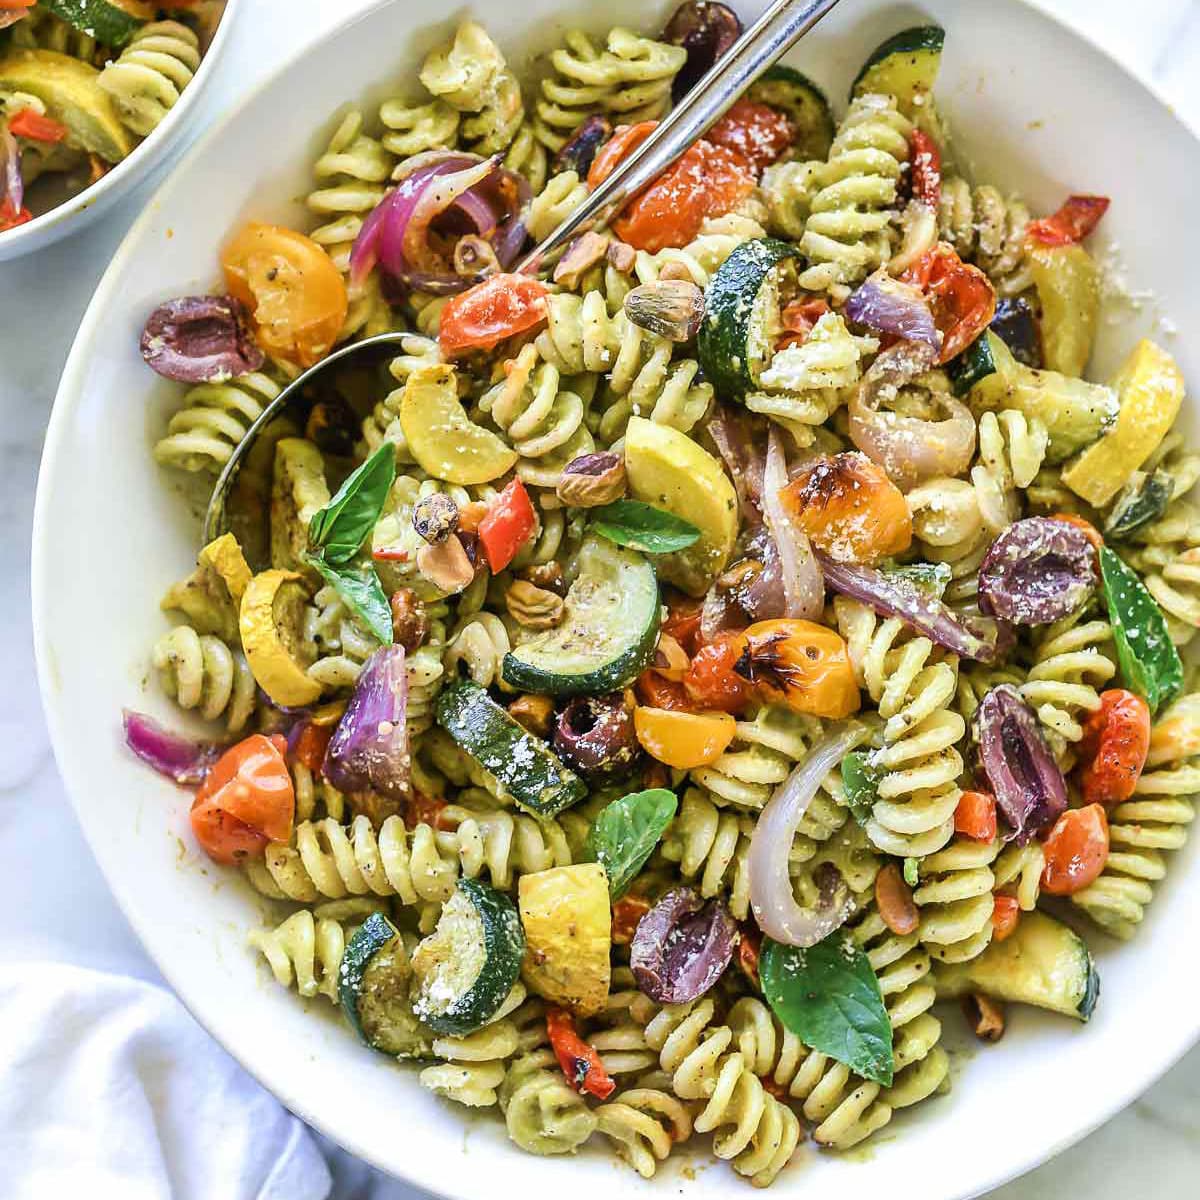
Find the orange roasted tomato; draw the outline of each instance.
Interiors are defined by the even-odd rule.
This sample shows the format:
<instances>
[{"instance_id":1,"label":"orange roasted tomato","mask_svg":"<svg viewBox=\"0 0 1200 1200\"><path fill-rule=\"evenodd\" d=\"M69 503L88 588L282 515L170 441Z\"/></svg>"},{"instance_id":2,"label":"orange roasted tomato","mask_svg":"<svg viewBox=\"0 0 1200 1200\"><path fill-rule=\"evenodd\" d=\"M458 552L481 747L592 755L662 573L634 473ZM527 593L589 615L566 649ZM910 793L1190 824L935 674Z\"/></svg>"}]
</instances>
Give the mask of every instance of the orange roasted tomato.
<instances>
[{"instance_id":1,"label":"orange roasted tomato","mask_svg":"<svg viewBox=\"0 0 1200 1200\"><path fill-rule=\"evenodd\" d=\"M234 745L212 766L197 793L191 812L191 824L196 838L208 855L216 861L227 865L262 853L268 841L287 841L291 835L295 804L292 778L284 758L282 740L255 734Z\"/></svg>"},{"instance_id":2,"label":"orange roasted tomato","mask_svg":"<svg viewBox=\"0 0 1200 1200\"><path fill-rule=\"evenodd\" d=\"M965 350L985 331L995 314L996 294L990 280L979 268L963 262L955 250L946 243L937 243L900 276L902 281L916 285L928 300L936 326L943 338L939 361L945 363Z\"/></svg>"},{"instance_id":3,"label":"orange roasted tomato","mask_svg":"<svg viewBox=\"0 0 1200 1200\"><path fill-rule=\"evenodd\" d=\"M247 306L253 316L256 338L264 352L307 369L329 353L345 322L349 305L345 280L327 253L311 239L289 228L250 222L225 246L221 259L228 291Z\"/></svg>"},{"instance_id":4,"label":"orange roasted tomato","mask_svg":"<svg viewBox=\"0 0 1200 1200\"><path fill-rule=\"evenodd\" d=\"M696 238L705 219L727 213L755 189L755 176L748 162L729 148L702 139L690 147L682 156L645 189L632 199L610 225L620 239L637 249L653 252L670 247L683 247ZM588 175L588 183L593 189L603 182L621 161L642 144L658 123L650 121L620 128L596 156Z\"/></svg>"},{"instance_id":5,"label":"orange roasted tomato","mask_svg":"<svg viewBox=\"0 0 1200 1200\"><path fill-rule=\"evenodd\" d=\"M782 493L784 505L815 546L838 562L869 564L906 550L912 542L912 516L904 496L888 478L884 469L859 452L848 452L817 461L788 485Z\"/></svg>"},{"instance_id":6,"label":"orange roasted tomato","mask_svg":"<svg viewBox=\"0 0 1200 1200\"><path fill-rule=\"evenodd\" d=\"M736 723L733 716L724 712L694 713L640 706L634 710L634 723L637 738L644 750L659 762L678 769L686 770L710 764L722 754L734 738Z\"/></svg>"},{"instance_id":7,"label":"orange roasted tomato","mask_svg":"<svg viewBox=\"0 0 1200 1200\"><path fill-rule=\"evenodd\" d=\"M1083 889L1096 880L1103 871L1109 852L1109 830L1104 808L1097 802L1085 807L1064 812L1054 825L1044 845L1045 865L1041 882L1042 890L1053 895L1070 895Z\"/></svg>"},{"instance_id":8,"label":"orange roasted tomato","mask_svg":"<svg viewBox=\"0 0 1200 1200\"><path fill-rule=\"evenodd\" d=\"M754 698L752 686L734 669L743 650L742 635L732 632L726 632L718 635L710 642L701 647L693 657L683 682L683 690L693 710L714 710L740 715ZM656 700L657 707L667 708L673 705Z\"/></svg>"},{"instance_id":9,"label":"orange roasted tomato","mask_svg":"<svg viewBox=\"0 0 1200 1200\"><path fill-rule=\"evenodd\" d=\"M1101 707L1087 719L1078 749L1080 763L1079 782L1084 802L1110 805L1130 799L1133 795L1149 752L1151 735L1151 716L1148 704L1142 697L1124 689L1110 689L1100 693Z\"/></svg>"},{"instance_id":10,"label":"orange roasted tomato","mask_svg":"<svg viewBox=\"0 0 1200 1200\"><path fill-rule=\"evenodd\" d=\"M836 631L810 621L787 618L760 622L749 627L741 637L741 651L733 670L769 702L784 702L796 712L838 720L855 712L860 708L860 697L846 643Z\"/></svg>"}]
</instances>

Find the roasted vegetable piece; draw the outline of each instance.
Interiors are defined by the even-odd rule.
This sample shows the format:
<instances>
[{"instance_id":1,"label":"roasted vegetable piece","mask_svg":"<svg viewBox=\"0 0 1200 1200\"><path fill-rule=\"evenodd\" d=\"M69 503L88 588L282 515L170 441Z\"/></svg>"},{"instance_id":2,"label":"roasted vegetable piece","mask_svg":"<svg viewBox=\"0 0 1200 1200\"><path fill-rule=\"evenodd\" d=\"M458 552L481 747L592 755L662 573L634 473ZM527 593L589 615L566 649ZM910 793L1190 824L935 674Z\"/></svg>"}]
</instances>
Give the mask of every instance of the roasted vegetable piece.
<instances>
[{"instance_id":1,"label":"roasted vegetable piece","mask_svg":"<svg viewBox=\"0 0 1200 1200\"><path fill-rule=\"evenodd\" d=\"M1045 864L1041 880L1041 889L1052 895L1071 895L1093 883L1103 871L1109 855L1109 829L1104 807L1097 802L1085 807L1064 812L1055 823L1044 844Z\"/></svg>"},{"instance_id":2,"label":"roasted vegetable piece","mask_svg":"<svg viewBox=\"0 0 1200 1200\"><path fill-rule=\"evenodd\" d=\"M1034 517L1014 522L992 543L979 571L980 609L985 613L1016 624L1031 625L1051 623L1081 609L1099 583L1095 550L1083 532L1072 524L1047 518Z\"/></svg>"},{"instance_id":3,"label":"roasted vegetable piece","mask_svg":"<svg viewBox=\"0 0 1200 1200\"><path fill-rule=\"evenodd\" d=\"M603 867L596 863L584 863L520 876L518 883L519 907L528 947L523 969L524 980L532 991L580 1016L591 1016L604 1008L610 985L611 912L608 880Z\"/></svg>"},{"instance_id":4,"label":"roasted vegetable piece","mask_svg":"<svg viewBox=\"0 0 1200 1200\"><path fill-rule=\"evenodd\" d=\"M672 890L662 897L639 924L631 946L630 963L639 988L654 1001L670 1004L685 1003L702 996L715 985L731 961L736 942L737 925L724 905L715 899L706 903L694 889L683 887Z\"/></svg>"},{"instance_id":5,"label":"roasted vegetable piece","mask_svg":"<svg viewBox=\"0 0 1200 1200\"><path fill-rule=\"evenodd\" d=\"M740 715L753 700L753 687L735 668L744 650L744 640L739 633L727 632L718 635L710 642L701 647L693 657L683 681L684 696L698 710L712 709ZM660 707L671 707L663 699L661 693L655 702Z\"/></svg>"},{"instance_id":6,"label":"roasted vegetable piece","mask_svg":"<svg viewBox=\"0 0 1200 1200\"><path fill-rule=\"evenodd\" d=\"M579 1036L573 1015L560 1007L550 1007L546 1014L547 1035L563 1074L578 1093L591 1095L600 1100L608 1099L617 1086L605 1068L597 1051Z\"/></svg>"},{"instance_id":7,"label":"roasted vegetable piece","mask_svg":"<svg viewBox=\"0 0 1200 1200\"><path fill-rule=\"evenodd\" d=\"M790 618L755 623L742 634L741 651L734 670L770 702L784 702L795 711L829 719L842 719L860 708L860 696L845 641L836 631L812 622Z\"/></svg>"},{"instance_id":8,"label":"roasted vegetable piece","mask_svg":"<svg viewBox=\"0 0 1200 1200\"><path fill-rule=\"evenodd\" d=\"M677 769L686 770L712 763L726 750L735 735L736 721L726 712L690 713L639 705L633 714L637 737L644 750L658 761Z\"/></svg>"},{"instance_id":9,"label":"roasted vegetable piece","mask_svg":"<svg viewBox=\"0 0 1200 1200\"><path fill-rule=\"evenodd\" d=\"M633 715L619 691L597 697L578 696L569 701L557 718L551 747L563 760L592 782L600 781L630 773L639 756L638 745L634 728Z\"/></svg>"},{"instance_id":10,"label":"roasted vegetable piece","mask_svg":"<svg viewBox=\"0 0 1200 1200\"><path fill-rule=\"evenodd\" d=\"M271 566L299 572L314 582L317 576L304 561L309 545L309 529L313 518L329 503L331 498L325 476L323 456L314 443L302 438L283 438L276 444L270 508Z\"/></svg>"},{"instance_id":11,"label":"roasted vegetable piece","mask_svg":"<svg viewBox=\"0 0 1200 1200\"><path fill-rule=\"evenodd\" d=\"M1151 716L1146 700L1124 689L1111 689L1100 694L1101 707L1087 719L1078 751L1081 764L1080 787L1085 803L1114 804L1131 798L1149 753L1151 733Z\"/></svg>"},{"instance_id":12,"label":"roasted vegetable piece","mask_svg":"<svg viewBox=\"0 0 1200 1200\"><path fill-rule=\"evenodd\" d=\"M687 56L686 62L676 75L672 85L672 100L678 102L733 45L742 32L742 24L736 13L728 6L708 0L689 0L677 8L662 32L662 40L683 49Z\"/></svg>"},{"instance_id":13,"label":"roasted vegetable piece","mask_svg":"<svg viewBox=\"0 0 1200 1200\"><path fill-rule=\"evenodd\" d=\"M178 611L184 613L192 627L201 633L213 634L228 642L237 637L240 602L252 575L236 537L227 532L205 546L198 556L198 568L184 580L172 586L164 596L160 606L165 611Z\"/></svg>"},{"instance_id":14,"label":"roasted vegetable piece","mask_svg":"<svg viewBox=\"0 0 1200 1200\"><path fill-rule=\"evenodd\" d=\"M1104 524L1104 534L1107 539L1118 542L1128 539L1163 515L1174 494L1175 481L1170 472L1160 469L1147 476L1144 472L1135 471L1114 502Z\"/></svg>"},{"instance_id":15,"label":"roasted vegetable piece","mask_svg":"<svg viewBox=\"0 0 1200 1200\"><path fill-rule=\"evenodd\" d=\"M991 843L997 837L997 809L995 797L985 792L967 790L962 792L955 814L955 832L977 841Z\"/></svg>"},{"instance_id":16,"label":"roasted vegetable piece","mask_svg":"<svg viewBox=\"0 0 1200 1200\"><path fill-rule=\"evenodd\" d=\"M443 353L450 358L475 350L490 350L507 338L535 329L546 320L548 291L544 284L527 276L497 273L452 298L443 309L439 327L438 341Z\"/></svg>"},{"instance_id":17,"label":"roasted vegetable piece","mask_svg":"<svg viewBox=\"0 0 1200 1200\"><path fill-rule=\"evenodd\" d=\"M300 707L317 702L322 688L305 673L315 658L315 648L303 641L303 611L309 595L296 572L274 569L255 575L245 589L240 607L239 626L242 645L255 680L275 704L286 707Z\"/></svg>"},{"instance_id":18,"label":"roasted vegetable piece","mask_svg":"<svg viewBox=\"0 0 1200 1200\"><path fill-rule=\"evenodd\" d=\"M1098 320L1100 301L1099 271L1090 254L1081 245L1047 246L1032 241L1027 243L1026 255L1036 288L1041 310L1041 330L1044 361L1047 369L1074 378L1082 376L1090 358Z\"/></svg>"},{"instance_id":19,"label":"roasted vegetable piece","mask_svg":"<svg viewBox=\"0 0 1200 1200\"><path fill-rule=\"evenodd\" d=\"M818 548L839 562L872 564L882 558L901 553L910 546L912 538L912 517L904 496L888 478L884 470L863 454L850 452L819 460L795 478L783 492L784 503L798 526Z\"/></svg>"},{"instance_id":20,"label":"roasted vegetable piece","mask_svg":"<svg viewBox=\"0 0 1200 1200\"><path fill-rule=\"evenodd\" d=\"M852 96L875 94L896 97L902 112L912 118L925 105L938 76L945 35L944 29L934 25L924 25L903 30L885 40L868 58L853 85Z\"/></svg>"}]
</instances>

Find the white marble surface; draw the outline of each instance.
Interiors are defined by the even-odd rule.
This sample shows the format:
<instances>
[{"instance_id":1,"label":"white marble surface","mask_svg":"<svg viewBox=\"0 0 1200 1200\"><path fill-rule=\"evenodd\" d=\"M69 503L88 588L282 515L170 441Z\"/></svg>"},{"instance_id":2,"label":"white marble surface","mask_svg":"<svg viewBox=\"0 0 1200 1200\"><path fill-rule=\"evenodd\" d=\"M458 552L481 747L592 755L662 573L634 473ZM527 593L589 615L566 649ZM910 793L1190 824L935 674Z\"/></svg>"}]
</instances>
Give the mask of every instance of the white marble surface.
<instances>
[{"instance_id":1,"label":"white marble surface","mask_svg":"<svg viewBox=\"0 0 1200 1200\"><path fill-rule=\"evenodd\" d=\"M77 829L49 750L36 689L29 617L29 544L34 488L45 423L75 327L108 260L145 196L135 195L99 224L31 259L0 267L0 658L8 685L0 691L0 908L6 915L3 943L5 959L69 961L152 979L157 975L119 914ZM1200 1190L1200 1056L1198 1048L1140 1100L1091 1137L1026 1177L993 1193L997 1200L1040 1200L1067 1195L1110 1200L1153 1192L1159 1200L1195 1200ZM1178 111L1200 129L1200 0L1041 0L1044 7L1067 19L1162 90ZM366 2L362 0L251 0L205 102L202 123L207 123L283 56ZM399 1200L413 1193L331 1149L336 1200ZM87 621L87 580L80 580L79 620Z\"/></svg>"}]
</instances>

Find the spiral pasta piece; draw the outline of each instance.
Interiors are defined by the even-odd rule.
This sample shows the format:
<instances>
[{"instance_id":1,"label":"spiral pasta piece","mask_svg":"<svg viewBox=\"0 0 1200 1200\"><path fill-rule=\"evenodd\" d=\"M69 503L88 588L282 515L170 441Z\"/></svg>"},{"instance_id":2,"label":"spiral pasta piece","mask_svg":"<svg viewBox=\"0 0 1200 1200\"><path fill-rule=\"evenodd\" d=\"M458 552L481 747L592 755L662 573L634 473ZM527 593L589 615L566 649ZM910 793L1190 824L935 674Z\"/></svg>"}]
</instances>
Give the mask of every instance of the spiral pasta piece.
<instances>
[{"instance_id":1,"label":"spiral pasta piece","mask_svg":"<svg viewBox=\"0 0 1200 1200\"><path fill-rule=\"evenodd\" d=\"M383 102L379 110L379 118L386 131L381 138L383 149L400 160L436 149L453 149L457 146L460 115L454 108L437 98L426 104L409 105L393 97Z\"/></svg>"},{"instance_id":2,"label":"spiral pasta piece","mask_svg":"<svg viewBox=\"0 0 1200 1200\"><path fill-rule=\"evenodd\" d=\"M644 1178L653 1178L660 1162L666 1160L674 1145L685 1141L691 1136L692 1120L688 1107L668 1091L643 1084L617 1093L607 1102L596 1109L597 1130L612 1141L617 1155Z\"/></svg>"},{"instance_id":3,"label":"spiral pasta piece","mask_svg":"<svg viewBox=\"0 0 1200 1200\"><path fill-rule=\"evenodd\" d=\"M1000 851L998 843L986 843L958 836L947 847L922 859L919 864L920 882L912 894L920 913L919 938L931 956L939 961L957 963L971 960L984 950L991 941L994 904L993 892L997 882L992 867Z\"/></svg>"},{"instance_id":4,"label":"spiral pasta piece","mask_svg":"<svg viewBox=\"0 0 1200 1200\"><path fill-rule=\"evenodd\" d=\"M250 426L279 394L280 388L269 376L261 373L250 373L222 383L201 384L190 389L185 396L183 407L169 419L166 435L154 445L154 457L159 463L191 472L220 472Z\"/></svg>"},{"instance_id":5,"label":"spiral pasta piece","mask_svg":"<svg viewBox=\"0 0 1200 1200\"><path fill-rule=\"evenodd\" d=\"M419 1077L420 1084L442 1097L468 1107L489 1107L498 1103L498 1091L505 1077L507 1063L519 1050L518 1026L505 1018L526 1001L526 989L519 980L494 1016L480 1028L467 1035L438 1037L433 1040L433 1054L440 1062L421 1070Z\"/></svg>"},{"instance_id":6,"label":"spiral pasta piece","mask_svg":"<svg viewBox=\"0 0 1200 1200\"><path fill-rule=\"evenodd\" d=\"M191 626L181 625L163 635L153 648L152 663L158 672L163 691L183 709L198 710L203 719L215 721L223 716L229 733L236 733L245 727L255 708L257 686L242 651L232 649L220 638L210 634L200 635Z\"/></svg>"},{"instance_id":7,"label":"spiral pasta piece","mask_svg":"<svg viewBox=\"0 0 1200 1200\"><path fill-rule=\"evenodd\" d=\"M960 176L950 175L943 179L938 220L939 235L955 248L963 260L979 266L990 278L1001 296L1014 297L1031 288L1033 280L1025 248L1024 234L1031 212L1018 198L1006 199L997 188L990 185L972 186Z\"/></svg>"},{"instance_id":8,"label":"spiral pasta piece","mask_svg":"<svg viewBox=\"0 0 1200 1200\"><path fill-rule=\"evenodd\" d=\"M591 191L575 170L566 170L557 173L551 177L532 199L528 212L527 223L531 236L537 241L543 240L551 234L571 212L587 199Z\"/></svg>"},{"instance_id":9,"label":"spiral pasta piece","mask_svg":"<svg viewBox=\"0 0 1200 1200\"><path fill-rule=\"evenodd\" d=\"M347 810L346 796L332 785L320 772L315 773L298 759L288 763L292 777L295 800L295 821L302 822L327 817L331 818L340 824L345 822Z\"/></svg>"},{"instance_id":10,"label":"spiral pasta piece","mask_svg":"<svg viewBox=\"0 0 1200 1200\"><path fill-rule=\"evenodd\" d=\"M705 218L695 239L681 248L668 247L653 253L641 250L636 253L634 272L638 282L642 284L656 282L666 275L689 279L701 288L707 287L712 276L736 248L748 241L765 236L766 231L756 219L732 212L718 217Z\"/></svg>"},{"instance_id":11,"label":"spiral pasta piece","mask_svg":"<svg viewBox=\"0 0 1200 1200\"><path fill-rule=\"evenodd\" d=\"M898 184L909 157L910 122L898 110L895 98L876 95L862 95L854 100L838 131L823 169L817 175L821 187L813 193L799 248L810 264L800 275L800 285L809 290L840 294L889 260L891 253L890 235Z\"/></svg>"},{"instance_id":12,"label":"spiral pasta piece","mask_svg":"<svg viewBox=\"0 0 1200 1200\"><path fill-rule=\"evenodd\" d=\"M527 1152L540 1155L573 1154L596 1130L597 1119L583 1099L566 1081L553 1053L544 1049L535 1049L516 1058L508 1068L498 1094L510 1139Z\"/></svg>"},{"instance_id":13,"label":"spiral pasta piece","mask_svg":"<svg viewBox=\"0 0 1200 1200\"><path fill-rule=\"evenodd\" d=\"M513 690L503 679L502 672L503 659L512 647L507 627L500 617L490 612L477 612L461 620L451 633L443 654L442 665L447 678L454 679L463 673L484 688L495 686L507 691Z\"/></svg>"},{"instance_id":14,"label":"spiral pasta piece","mask_svg":"<svg viewBox=\"0 0 1200 1200\"><path fill-rule=\"evenodd\" d=\"M66 55L99 66L106 54L93 35L77 29L61 18L42 9L40 5L35 7L19 22L8 31L12 47L20 49L43 49Z\"/></svg>"},{"instance_id":15,"label":"spiral pasta piece","mask_svg":"<svg viewBox=\"0 0 1200 1200\"><path fill-rule=\"evenodd\" d=\"M346 690L353 687L365 662L379 647L379 643L360 623L337 591L329 584L317 591L305 615L304 638L317 647L317 658L307 670L308 676L321 685L324 691Z\"/></svg>"},{"instance_id":16,"label":"spiral pasta piece","mask_svg":"<svg viewBox=\"0 0 1200 1200\"><path fill-rule=\"evenodd\" d=\"M704 1103L694 1122L696 1132L714 1132L713 1153L731 1162L734 1169L757 1186L768 1186L789 1161L801 1137L800 1123L792 1110L767 1091L742 1053L732 1048L733 1030L717 1021L714 1001L710 996L687 1004L663 1007L651 1016L646 1026L646 1042L658 1053L661 1067L671 1078L671 1089L679 1099Z\"/></svg>"},{"instance_id":17,"label":"spiral pasta piece","mask_svg":"<svg viewBox=\"0 0 1200 1200\"><path fill-rule=\"evenodd\" d=\"M147 24L139 28L118 58L104 67L97 82L112 98L121 123L138 136L146 137L164 120L194 76L200 62L199 40L195 32L177 21L162 21Z\"/></svg>"}]
</instances>

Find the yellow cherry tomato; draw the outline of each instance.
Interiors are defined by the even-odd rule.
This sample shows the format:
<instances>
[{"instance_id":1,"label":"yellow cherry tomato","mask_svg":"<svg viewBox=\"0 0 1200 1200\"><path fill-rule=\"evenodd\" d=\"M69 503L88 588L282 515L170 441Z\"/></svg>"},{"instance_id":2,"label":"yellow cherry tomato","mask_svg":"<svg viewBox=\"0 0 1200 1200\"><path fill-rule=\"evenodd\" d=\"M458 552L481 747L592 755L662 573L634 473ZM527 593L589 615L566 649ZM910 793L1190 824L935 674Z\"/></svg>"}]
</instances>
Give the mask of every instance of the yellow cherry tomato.
<instances>
[{"instance_id":1,"label":"yellow cherry tomato","mask_svg":"<svg viewBox=\"0 0 1200 1200\"><path fill-rule=\"evenodd\" d=\"M229 293L246 305L253 317L257 340L265 352L307 369L330 352L346 320L348 308L347 288L340 272L326 252L310 238L285 227L250 222L225 246L221 260Z\"/></svg>"},{"instance_id":2,"label":"yellow cherry tomato","mask_svg":"<svg viewBox=\"0 0 1200 1200\"><path fill-rule=\"evenodd\" d=\"M733 716L723 712L696 713L639 706L634 713L635 730L639 741L645 751L658 761L675 768L685 770L710 764L724 752L734 738L736 723Z\"/></svg>"},{"instance_id":3,"label":"yellow cherry tomato","mask_svg":"<svg viewBox=\"0 0 1200 1200\"><path fill-rule=\"evenodd\" d=\"M741 636L739 656L734 668L737 674L755 687L762 698L772 702L782 702L798 712L830 719L840 719L857 711L860 706L860 697L846 643L836 631L810 621L795 619L779 619L760 622L749 627Z\"/></svg>"}]
</instances>

